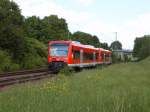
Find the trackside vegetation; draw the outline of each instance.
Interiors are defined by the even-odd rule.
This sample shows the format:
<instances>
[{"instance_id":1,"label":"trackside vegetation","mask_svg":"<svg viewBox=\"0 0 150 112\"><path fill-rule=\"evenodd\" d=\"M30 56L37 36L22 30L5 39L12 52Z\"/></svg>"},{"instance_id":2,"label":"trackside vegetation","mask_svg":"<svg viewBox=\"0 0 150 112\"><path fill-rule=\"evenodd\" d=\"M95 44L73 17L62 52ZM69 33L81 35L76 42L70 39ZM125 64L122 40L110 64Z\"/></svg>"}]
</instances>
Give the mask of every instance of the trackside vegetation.
<instances>
[{"instance_id":1,"label":"trackside vegetation","mask_svg":"<svg viewBox=\"0 0 150 112\"><path fill-rule=\"evenodd\" d=\"M56 77L38 82L34 83L29 83L14 86L0 92L0 112L18 112L16 111L23 112L149 112L150 110L150 80L149 82L150 76L150 72L149 68L150 64L150 57L140 62L134 63L115 64L101 69L101 68L92 69L76 73L70 76L66 76L61 74Z\"/></svg>"}]
</instances>

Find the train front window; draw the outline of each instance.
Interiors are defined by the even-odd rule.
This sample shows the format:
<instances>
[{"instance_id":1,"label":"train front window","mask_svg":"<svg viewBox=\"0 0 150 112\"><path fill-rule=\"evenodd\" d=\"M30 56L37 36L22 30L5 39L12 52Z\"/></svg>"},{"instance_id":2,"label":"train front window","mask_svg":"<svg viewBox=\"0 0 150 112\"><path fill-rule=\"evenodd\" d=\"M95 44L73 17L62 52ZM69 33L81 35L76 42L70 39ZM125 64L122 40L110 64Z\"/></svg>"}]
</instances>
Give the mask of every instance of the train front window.
<instances>
[{"instance_id":1,"label":"train front window","mask_svg":"<svg viewBox=\"0 0 150 112\"><path fill-rule=\"evenodd\" d=\"M53 56L67 56L68 54L68 47L70 47L66 44L53 44L51 45L50 46L50 55Z\"/></svg>"}]
</instances>

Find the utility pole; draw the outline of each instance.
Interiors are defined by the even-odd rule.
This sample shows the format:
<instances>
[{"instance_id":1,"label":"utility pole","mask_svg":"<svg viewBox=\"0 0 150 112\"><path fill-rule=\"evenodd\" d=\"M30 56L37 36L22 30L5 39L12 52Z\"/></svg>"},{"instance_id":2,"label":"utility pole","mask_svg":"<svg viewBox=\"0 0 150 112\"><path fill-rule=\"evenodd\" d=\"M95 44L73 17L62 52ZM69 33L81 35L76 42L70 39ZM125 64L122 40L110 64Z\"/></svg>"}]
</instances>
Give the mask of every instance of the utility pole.
<instances>
[{"instance_id":1,"label":"utility pole","mask_svg":"<svg viewBox=\"0 0 150 112\"><path fill-rule=\"evenodd\" d=\"M113 32L115 33L115 41L117 41L117 32ZM117 46L116 43L113 50L117 50Z\"/></svg>"},{"instance_id":2,"label":"utility pole","mask_svg":"<svg viewBox=\"0 0 150 112\"><path fill-rule=\"evenodd\" d=\"M115 32L115 41L117 41L117 32Z\"/></svg>"}]
</instances>

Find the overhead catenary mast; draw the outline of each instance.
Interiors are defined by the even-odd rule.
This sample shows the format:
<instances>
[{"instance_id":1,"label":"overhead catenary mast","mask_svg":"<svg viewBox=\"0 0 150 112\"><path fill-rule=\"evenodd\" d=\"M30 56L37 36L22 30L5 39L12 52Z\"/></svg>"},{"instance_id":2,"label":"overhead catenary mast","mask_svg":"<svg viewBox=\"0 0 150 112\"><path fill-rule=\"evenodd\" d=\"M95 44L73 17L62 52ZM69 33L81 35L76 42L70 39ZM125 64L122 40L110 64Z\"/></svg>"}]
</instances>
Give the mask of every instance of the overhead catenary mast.
<instances>
[{"instance_id":1,"label":"overhead catenary mast","mask_svg":"<svg viewBox=\"0 0 150 112\"><path fill-rule=\"evenodd\" d=\"M117 32L115 32L115 41L117 41Z\"/></svg>"}]
</instances>

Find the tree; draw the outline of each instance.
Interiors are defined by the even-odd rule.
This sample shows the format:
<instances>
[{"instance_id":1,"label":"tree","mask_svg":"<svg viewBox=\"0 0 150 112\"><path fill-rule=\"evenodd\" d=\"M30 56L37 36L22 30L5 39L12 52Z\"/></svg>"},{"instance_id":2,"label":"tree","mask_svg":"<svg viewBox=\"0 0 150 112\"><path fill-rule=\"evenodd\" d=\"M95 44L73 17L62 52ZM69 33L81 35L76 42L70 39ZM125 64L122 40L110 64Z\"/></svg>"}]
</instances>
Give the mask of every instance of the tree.
<instances>
[{"instance_id":1,"label":"tree","mask_svg":"<svg viewBox=\"0 0 150 112\"><path fill-rule=\"evenodd\" d=\"M29 17L25 19L25 29L27 37L33 38L37 39L41 41L44 41L45 39L43 35L43 31L44 27L42 23L42 21L39 17L33 16L31 17Z\"/></svg>"},{"instance_id":2,"label":"tree","mask_svg":"<svg viewBox=\"0 0 150 112\"><path fill-rule=\"evenodd\" d=\"M68 26L65 19L61 18L57 18L59 17L56 15L49 15L51 16L47 16L42 19L41 19L38 17L34 16L30 17L25 20L26 32L28 37L35 38L41 41L42 41L47 44L48 41L55 40L67 40L69 39L68 36L69 33Z\"/></svg>"},{"instance_id":3,"label":"tree","mask_svg":"<svg viewBox=\"0 0 150 112\"><path fill-rule=\"evenodd\" d=\"M100 43L100 47L104 49L110 50L110 49L107 43L103 42L105 43Z\"/></svg>"},{"instance_id":4,"label":"tree","mask_svg":"<svg viewBox=\"0 0 150 112\"><path fill-rule=\"evenodd\" d=\"M0 47L5 50L9 52L12 56L14 60L19 61L20 61L22 57L24 54L24 33L23 29L24 19L20 12L20 10L17 4L11 1L11 2L8 0L1 0L0 5Z\"/></svg>"},{"instance_id":5,"label":"tree","mask_svg":"<svg viewBox=\"0 0 150 112\"><path fill-rule=\"evenodd\" d=\"M143 59L149 56L150 56L150 35L146 35L140 38L136 38L134 42L134 49L133 50L134 56L139 58L139 60Z\"/></svg>"},{"instance_id":6,"label":"tree","mask_svg":"<svg viewBox=\"0 0 150 112\"><path fill-rule=\"evenodd\" d=\"M121 42L117 41L115 41L111 43L110 48L113 50L122 50L122 46Z\"/></svg>"},{"instance_id":7,"label":"tree","mask_svg":"<svg viewBox=\"0 0 150 112\"><path fill-rule=\"evenodd\" d=\"M100 42L97 36L94 35L91 40L94 46L96 47L100 47Z\"/></svg>"},{"instance_id":8,"label":"tree","mask_svg":"<svg viewBox=\"0 0 150 112\"><path fill-rule=\"evenodd\" d=\"M46 36L47 40L68 40L68 35L69 33L68 26L65 19L61 18L60 17L59 19L57 15L50 15L52 16L44 17L44 19L42 20L44 27L44 29L43 29L45 33L45 38Z\"/></svg>"},{"instance_id":9,"label":"tree","mask_svg":"<svg viewBox=\"0 0 150 112\"><path fill-rule=\"evenodd\" d=\"M83 44L92 45L96 47L100 47L100 43L98 37L97 36L93 36L90 34L78 31L74 33L73 32L72 39L72 40L81 42Z\"/></svg>"}]
</instances>

